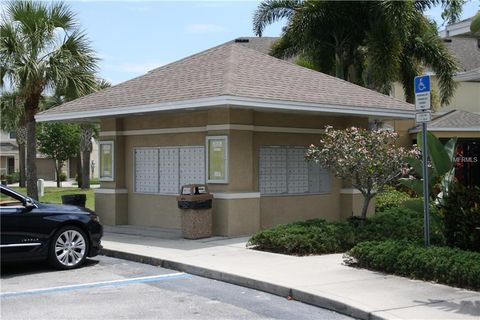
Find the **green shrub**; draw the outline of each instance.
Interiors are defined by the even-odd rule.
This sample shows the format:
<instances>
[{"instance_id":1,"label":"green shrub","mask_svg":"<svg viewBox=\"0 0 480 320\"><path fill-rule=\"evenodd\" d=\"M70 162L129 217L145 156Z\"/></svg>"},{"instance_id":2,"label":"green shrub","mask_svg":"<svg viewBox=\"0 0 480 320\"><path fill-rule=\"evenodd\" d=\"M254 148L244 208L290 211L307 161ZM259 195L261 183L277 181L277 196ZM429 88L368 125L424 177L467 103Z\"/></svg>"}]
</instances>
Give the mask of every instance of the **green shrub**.
<instances>
[{"instance_id":1,"label":"green shrub","mask_svg":"<svg viewBox=\"0 0 480 320\"><path fill-rule=\"evenodd\" d=\"M466 250L471 250L480 252L480 190L478 187L472 188L468 188L458 183L454 183L450 188L448 195L443 198L440 211L443 217L445 226L445 234L447 245L454 246Z\"/></svg>"},{"instance_id":2,"label":"green shrub","mask_svg":"<svg viewBox=\"0 0 480 320\"><path fill-rule=\"evenodd\" d=\"M394 187L389 187L383 192L377 194L375 198L376 200L376 212L383 212L388 209L398 207L402 205L406 201L411 199L410 195L404 192L398 191Z\"/></svg>"},{"instance_id":3,"label":"green shrub","mask_svg":"<svg viewBox=\"0 0 480 320\"><path fill-rule=\"evenodd\" d=\"M6 176L7 181L9 184L14 183L16 183L20 181L20 173L18 172L14 172L9 175Z\"/></svg>"},{"instance_id":4,"label":"green shrub","mask_svg":"<svg viewBox=\"0 0 480 320\"><path fill-rule=\"evenodd\" d=\"M339 252L343 252L352 246L354 242L354 236L353 229L346 224L334 223L329 223L324 220L317 219L277 226L260 232L250 238L246 245L255 249L273 252L300 255L319 254Z\"/></svg>"},{"instance_id":5,"label":"green shrub","mask_svg":"<svg viewBox=\"0 0 480 320\"><path fill-rule=\"evenodd\" d=\"M62 172L59 174L59 180L62 181L62 182L67 180L67 176L66 173Z\"/></svg>"},{"instance_id":6,"label":"green shrub","mask_svg":"<svg viewBox=\"0 0 480 320\"><path fill-rule=\"evenodd\" d=\"M419 212L408 208L392 208L367 219L363 227L356 227L356 242L367 241L380 241L389 239L413 241L423 243L424 239L424 217L423 212ZM431 207L430 214L430 235L432 244L442 245L445 244L444 231L443 223L437 209Z\"/></svg>"},{"instance_id":7,"label":"green shrub","mask_svg":"<svg viewBox=\"0 0 480 320\"><path fill-rule=\"evenodd\" d=\"M480 253L465 251L456 248L444 247L432 247L426 248L414 242L388 240L383 242L376 241L359 243L344 256L344 262L348 265L360 267L385 272L417 279L430 280L449 285L468 288L476 290L480 290Z\"/></svg>"},{"instance_id":8,"label":"green shrub","mask_svg":"<svg viewBox=\"0 0 480 320\"><path fill-rule=\"evenodd\" d=\"M255 249L279 253L299 255L320 254L343 252L348 250L361 241L378 241L390 239L413 241L423 243L423 214L406 208L393 208L367 219L363 227L358 220L352 219L343 223L331 223L318 219L277 226L261 231L249 239L247 246ZM431 243L444 245L443 225L437 211L431 211Z\"/></svg>"}]
</instances>

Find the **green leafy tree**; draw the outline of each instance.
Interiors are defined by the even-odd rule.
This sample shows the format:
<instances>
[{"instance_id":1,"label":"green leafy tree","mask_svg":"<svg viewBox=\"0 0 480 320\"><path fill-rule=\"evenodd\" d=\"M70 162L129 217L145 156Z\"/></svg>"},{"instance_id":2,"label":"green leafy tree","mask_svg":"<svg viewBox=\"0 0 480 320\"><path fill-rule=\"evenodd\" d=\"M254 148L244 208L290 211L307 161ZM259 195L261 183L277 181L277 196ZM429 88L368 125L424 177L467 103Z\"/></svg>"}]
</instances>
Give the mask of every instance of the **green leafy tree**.
<instances>
[{"instance_id":1,"label":"green leafy tree","mask_svg":"<svg viewBox=\"0 0 480 320\"><path fill-rule=\"evenodd\" d=\"M480 12L479 10L475 16L474 16L470 26L470 29L473 34L478 35L480 36Z\"/></svg>"},{"instance_id":2,"label":"green leafy tree","mask_svg":"<svg viewBox=\"0 0 480 320\"><path fill-rule=\"evenodd\" d=\"M375 1L266 0L261 3L255 13L253 23L255 33L260 36L267 25L285 18L287 23L281 38L273 47L272 54L280 58L298 56L302 64L317 70L378 91L387 94L391 91L392 84L397 81L402 82L408 102L413 102L414 97L412 79L423 72L423 65L431 67L438 77L442 104L447 104L453 96L456 85L452 78L457 69L456 61L448 51L438 34L436 25L423 15L424 11L436 5L442 5L444 9L444 18L451 22L457 20L464 0L390 1L386 0Z\"/></svg>"},{"instance_id":3,"label":"green leafy tree","mask_svg":"<svg viewBox=\"0 0 480 320\"><path fill-rule=\"evenodd\" d=\"M16 140L19 150L19 187L25 187L25 181L26 173L25 175L26 145L26 132L24 110L23 102L17 92L3 92L0 98L0 128L4 131L16 133Z\"/></svg>"},{"instance_id":4,"label":"green leafy tree","mask_svg":"<svg viewBox=\"0 0 480 320\"><path fill-rule=\"evenodd\" d=\"M450 186L454 179L454 162L456 142L457 138L451 138L444 146L442 143L436 136L427 131L428 160L429 164L428 172L429 196L432 200L441 200L443 196L448 194ZM413 190L419 195L423 195L423 181L422 160L417 157L410 157L407 161L419 178L412 176L409 178L404 178L400 179L400 183ZM420 131L417 135L420 150L422 150L422 136Z\"/></svg>"},{"instance_id":5,"label":"green leafy tree","mask_svg":"<svg viewBox=\"0 0 480 320\"><path fill-rule=\"evenodd\" d=\"M39 109L40 100L45 90L55 90L59 88L67 88L77 91L79 96L92 90L96 84L92 74L97 70L97 60L84 33L79 30L75 17L75 13L65 4L61 2L19 1L10 1L3 8L3 16L0 22L0 85L4 86L7 82L18 91L24 100L25 119L27 131L27 195L38 200L36 160L37 147L35 115Z\"/></svg>"},{"instance_id":6,"label":"green leafy tree","mask_svg":"<svg viewBox=\"0 0 480 320\"><path fill-rule=\"evenodd\" d=\"M370 201L374 198L376 192L382 192L387 185L401 176L403 167L408 157L415 154L417 150L407 150L396 145L398 134L389 131L367 130L354 127L343 130L336 130L327 125L326 131L318 145L310 145L306 155L306 159L320 163L324 167L330 169L337 178L348 180L357 189L363 194L364 202L361 213L361 218L365 220Z\"/></svg>"},{"instance_id":7,"label":"green leafy tree","mask_svg":"<svg viewBox=\"0 0 480 320\"><path fill-rule=\"evenodd\" d=\"M60 175L61 177L61 170L65 162L78 154L78 148L80 141L80 131L78 125L74 124L58 123L45 123L39 127L38 137L39 147L39 151L43 154L51 158L55 161L55 166L57 183L57 187L61 187Z\"/></svg>"}]
</instances>

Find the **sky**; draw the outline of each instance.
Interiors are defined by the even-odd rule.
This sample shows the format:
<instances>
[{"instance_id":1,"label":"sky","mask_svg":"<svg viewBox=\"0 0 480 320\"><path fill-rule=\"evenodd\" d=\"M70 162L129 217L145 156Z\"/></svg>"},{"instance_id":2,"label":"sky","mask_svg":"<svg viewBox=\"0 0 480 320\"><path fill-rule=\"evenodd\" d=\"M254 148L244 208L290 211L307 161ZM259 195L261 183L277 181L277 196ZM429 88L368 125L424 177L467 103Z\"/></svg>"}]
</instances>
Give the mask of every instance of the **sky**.
<instances>
[{"instance_id":1,"label":"sky","mask_svg":"<svg viewBox=\"0 0 480 320\"><path fill-rule=\"evenodd\" d=\"M116 84L143 74L150 70L242 36L255 36L251 26L254 12L260 2L251 0L210 1L206 0L200 1L95 1L86 0L82 1L66 1L77 14L78 21L92 43L92 46L101 60L99 64L99 76L114 84ZM469 0L465 6L462 18L473 16L480 7L480 0ZM263 36L279 36L286 21L282 21L267 27ZM426 14L442 23L440 16L441 8L435 8Z\"/></svg>"}]
</instances>

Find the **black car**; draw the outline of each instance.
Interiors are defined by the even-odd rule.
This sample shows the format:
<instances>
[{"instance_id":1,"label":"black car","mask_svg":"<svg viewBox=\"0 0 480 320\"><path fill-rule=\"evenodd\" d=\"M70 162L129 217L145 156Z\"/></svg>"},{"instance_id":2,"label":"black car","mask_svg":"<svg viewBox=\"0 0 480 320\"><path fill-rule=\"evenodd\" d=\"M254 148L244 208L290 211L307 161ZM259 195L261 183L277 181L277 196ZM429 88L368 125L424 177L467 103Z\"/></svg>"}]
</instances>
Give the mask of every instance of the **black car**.
<instances>
[{"instance_id":1,"label":"black car","mask_svg":"<svg viewBox=\"0 0 480 320\"><path fill-rule=\"evenodd\" d=\"M86 257L92 257L98 254L101 247L101 238L103 234L103 228L99 222L98 216L92 211L86 208L68 205L40 203L5 186L1 185L0 203L1 227L1 242L0 246L2 262L46 259L54 266L61 269L70 269L78 267L85 261Z\"/></svg>"}]
</instances>

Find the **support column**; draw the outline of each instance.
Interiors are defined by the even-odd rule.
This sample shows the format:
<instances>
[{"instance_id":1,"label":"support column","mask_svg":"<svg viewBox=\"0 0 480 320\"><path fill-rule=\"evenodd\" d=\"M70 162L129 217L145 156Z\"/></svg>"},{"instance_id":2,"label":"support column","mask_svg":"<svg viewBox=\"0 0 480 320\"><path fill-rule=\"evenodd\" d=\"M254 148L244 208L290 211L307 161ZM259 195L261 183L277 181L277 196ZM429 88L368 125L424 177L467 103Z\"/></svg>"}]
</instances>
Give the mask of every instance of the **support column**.
<instances>
[{"instance_id":1,"label":"support column","mask_svg":"<svg viewBox=\"0 0 480 320\"><path fill-rule=\"evenodd\" d=\"M125 137L118 133L123 130L123 123L122 119L110 118L101 121L101 128L100 141L113 141L113 180L100 181L100 188L95 190L95 211L100 217L103 224L108 225L119 225L128 224L128 189L126 188L125 171ZM101 157L101 150L99 150L99 157ZM100 166L100 158L97 165Z\"/></svg>"}]
</instances>

